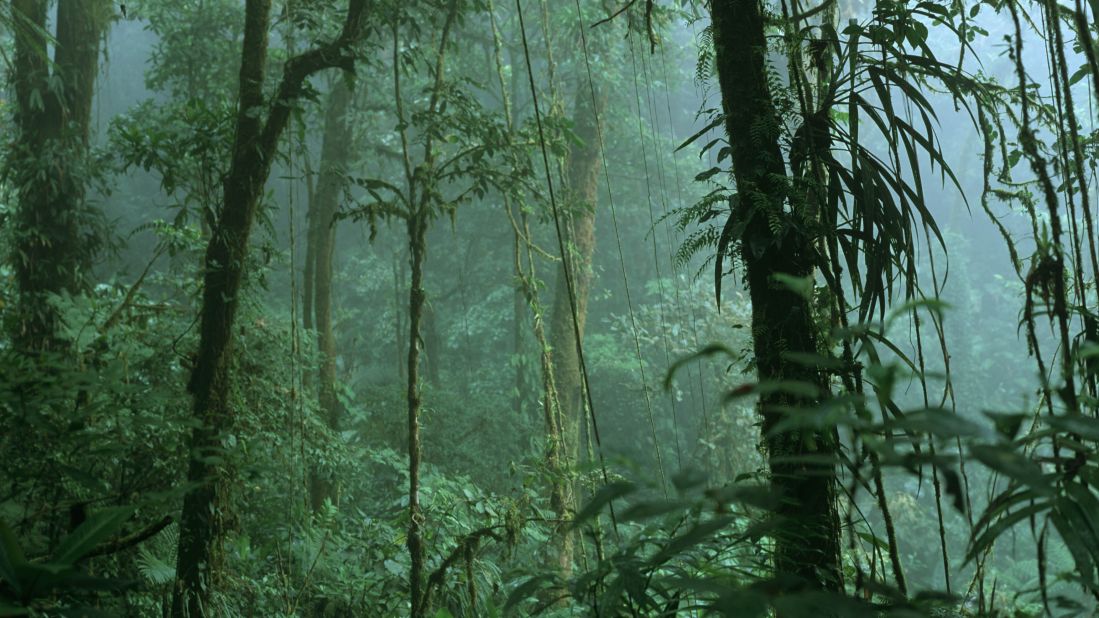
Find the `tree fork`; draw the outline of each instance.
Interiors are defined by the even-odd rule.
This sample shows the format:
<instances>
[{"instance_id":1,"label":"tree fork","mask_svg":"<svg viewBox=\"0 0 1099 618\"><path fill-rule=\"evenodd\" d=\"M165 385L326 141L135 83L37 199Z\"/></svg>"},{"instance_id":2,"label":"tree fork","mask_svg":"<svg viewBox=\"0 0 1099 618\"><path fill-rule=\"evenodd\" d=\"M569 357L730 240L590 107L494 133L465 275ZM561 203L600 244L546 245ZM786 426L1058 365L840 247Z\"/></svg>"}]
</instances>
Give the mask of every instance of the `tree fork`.
<instances>
[{"instance_id":1,"label":"tree fork","mask_svg":"<svg viewBox=\"0 0 1099 618\"><path fill-rule=\"evenodd\" d=\"M247 0L245 10L245 24L241 59L239 105L230 168L223 184L223 206L206 250L199 348L188 388L194 399L193 414L200 423L191 434L188 482L196 487L184 497L171 616L175 618L205 618L213 585L209 575L216 569L218 543L223 532L221 518L226 489L222 480L229 470L212 455L220 454L222 436L232 428L233 412L228 402L230 379L230 350L249 238L260 199L281 136L288 123L294 102L302 95L305 81L316 72L331 68L353 69L352 46L362 37L369 1L349 0L344 26L336 39L288 60L266 115L256 112L264 108L263 84L266 67L271 0Z\"/></svg>"}]
</instances>

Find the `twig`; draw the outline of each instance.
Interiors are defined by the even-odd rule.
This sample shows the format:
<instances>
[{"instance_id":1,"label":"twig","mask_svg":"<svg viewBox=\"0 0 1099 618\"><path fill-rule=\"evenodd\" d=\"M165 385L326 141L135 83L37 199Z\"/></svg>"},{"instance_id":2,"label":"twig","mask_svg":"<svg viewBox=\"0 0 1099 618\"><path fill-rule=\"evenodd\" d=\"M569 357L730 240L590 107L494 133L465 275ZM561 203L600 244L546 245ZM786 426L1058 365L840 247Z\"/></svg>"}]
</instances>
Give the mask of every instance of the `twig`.
<instances>
[{"instance_id":1,"label":"twig","mask_svg":"<svg viewBox=\"0 0 1099 618\"><path fill-rule=\"evenodd\" d=\"M164 243L156 252L147 264L138 278L129 288L123 300L102 325L98 329L99 333L104 333L116 325L121 318L123 311L132 305L137 293L142 285L151 268L156 261L163 253L168 246Z\"/></svg>"},{"instance_id":2,"label":"twig","mask_svg":"<svg viewBox=\"0 0 1099 618\"><path fill-rule=\"evenodd\" d=\"M650 45L650 53L655 53L655 48L658 41L653 24L654 0L646 0L645 5L645 14L646 32ZM637 3L637 0L630 0L625 4L609 16L594 23L589 27L594 28L598 26L609 22L625 12ZM828 5L827 1L824 6Z\"/></svg>"}]
</instances>

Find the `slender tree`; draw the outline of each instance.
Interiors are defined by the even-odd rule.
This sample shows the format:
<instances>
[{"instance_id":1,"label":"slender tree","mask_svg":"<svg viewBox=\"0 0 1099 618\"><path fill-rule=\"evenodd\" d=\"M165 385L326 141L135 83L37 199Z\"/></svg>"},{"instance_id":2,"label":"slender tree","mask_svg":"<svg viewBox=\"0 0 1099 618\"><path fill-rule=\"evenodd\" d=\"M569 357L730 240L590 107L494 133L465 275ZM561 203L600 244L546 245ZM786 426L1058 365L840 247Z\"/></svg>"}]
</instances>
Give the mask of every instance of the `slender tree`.
<instances>
[{"instance_id":1,"label":"slender tree","mask_svg":"<svg viewBox=\"0 0 1099 618\"><path fill-rule=\"evenodd\" d=\"M420 419L423 401L421 374L423 369L428 298L425 282L425 267L429 249L427 233L435 219L444 214L454 215L461 204L484 197L491 188L499 190L514 189L519 174L500 171L499 157L509 147L506 126L454 86L460 81L448 77L448 65L467 2L449 0L439 20L437 34L430 54L424 54L424 47L403 41L403 37L423 30L420 20L396 15L392 25L392 48L393 94L397 118L396 134L401 146L399 157L403 173L402 187L382 179L367 179L362 182L375 200L357 211L359 217L399 219L404 225L409 249L406 379L409 495L407 545L410 556L409 584L411 616L427 616L433 605L432 593L445 569L425 578L429 545L425 541L425 514L420 500L422 449ZM425 63L429 77L418 107L403 93L405 72L419 60Z\"/></svg>"},{"instance_id":2,"label":"slender tree","mask_svg":"<svg viewBox=\"0 0 1099 618\"><path fill-rule=\"evenodd\" d=\"M281 137L296 101L302 95L307 78L327 68L353 69L355 45L364 33L369 0L350 0L343 28L336 39L288 60L283 68L281 80L271 100L265 100L264 91L271 0L247 0L240 72L239 105L230 167L223 184L223 204L205 254L204 286L200 320L200 343L189 384L197 426L190 437L191 458L187 480L195 487L186 495L182 509L172 612L173 618L197 618L211 615L207 605L215 582L210 577L216 566L216 549L222 535L226 468L215 455L222 450L222 436L232 427L234 412L229 402L231 347L234 321L239 304L249 237L262 193Z\"/></svg>"},{"instance_id":3,"label":"slender tree","mask_svg":"<svg viewBox=\"0 0 1099 618\"><path fill-rule=\"evenodd\" d=\"M569 495L561 432L561 418L553 351L546 329L544 308L540 297L535 256L540 251L535 245L528 216L521 206L515 207L513 196L505 192L502 196L504 209L513 230L513 255L516 280L515 333L516 355L521 357L523 350L520 323L529 317L531 330L538 348L542 395L541 404L545 428L545 455L547 469L552 479L550 486L550 501L556 515L562 523L568 515ZM511 95L504 69L502 36L496 20L496 10L493 1L489 0L489 11L493 35L493 56L505 119L511 139L516 138ZM561 575L566 578L572 569L572 538L565 525L558 528L557 560ZM522 403L523 368L517 367L517 390Z\"/></svg>"},{"instance_id":4,"label":"slender tree","mask_svg":"<svg viewBox=\"0 0 1099 618\"><path fill-rule=\"evenodd\" d=\"M409 585L411 614L414 618L425 616L430 603L425 586L426 550L423 537L424 516L420 502L420 470L422 458L420 426L422 395L420 381L422 333L427 297L424 281L424 269L427 256L427 230L442 205L442 196L438 191L437 169L439 154L433 133L429 132L423 139L422 156L414 167L409 128L401 86L400 28L396 19L393 24L393 54L394 100L397 113L405 187L392 189L404 206L394 213L404 221L408 239L409 255L408 336L406 362L406 386L409 488L409 524L406 544L410 555ZM438 46L433 64L433 77L425 110L427 118L434 118L439 114L445 93L445 71L448 43L460 9L460 0L450 0L440 31Z\"/></svg>"},{"instance_id":5,"label":"slender tree","mask_svg":"<svg viewBox=\"0 0 1099 618\"><path fill-rule=\"evenodd\" d=\"M340 200L346 186L346 171L351 149L350 126L347 118L353 93L345 80L336 80L330 95L325 118L325 126L319 175L315 191L310 194L307 277L310 282L306 287L306 293L312 293L312 302L305 304L313 312L312 323L316 329L317 344L320 357L317 379L319 405L327 426L334 432L339 432L341 409L336 393L336 341L333 329L332 299L333 260L335 251L336 217ZM321 508L326 500L331 499L333 490L331 481L314 470L310 491L313 511Z\"/></svg>"},{"instance_id":6,"label":"slender tree","mask_svg":"<svg viewBox=\"0 0 1099 618\"><path fill-rule=\"evenodd\" d=\"M775 427L790 408L810 408L828 393L828 382L818 369L791 360L791 354L818 354L818 329L809 299L782 283L782 277L809 278L814 267L812 243L803 213L788 207L789 181L779 139L780 131L765 64L766 45L764 18L758 0L712 0L710 4L717 68L737 194L731 215L743 224L739 245L752 307L752 336L758 380L778 386L759 398L772 485L783 501L777 510L778 524L775 528L774 566L777 576L796 586L841 591L840 539L836 513L836 482L833 460L838 445L831 431L804 429L776 434ZM805 385L817 395L806 397L793 394L794 389L781 388L784 383Z\"/></svg>"},{"instance_id":7,"label":"slender tree","mask_svg":"<svg viewBox=\"0 0 1099 618\"><path fill-rule=\"evenodd\" d=\"M17 191L13 260L19 295L19 321L16 334L24 349L38 351L52 347L59 317L48 301L51 295L79 290L97 244L86 203L86 187L91 173L87 156L92 103L102 35L111 19L113 4L104 0L61 0L57 3L55 40L49 41L47 12L51 3L45 0L12 0L15 53L11 71L15 94L14 117L17 134L9 159L10 173ZM54 50L52 64L47 51L50 42Z\"/></svg>"}]
</instances>

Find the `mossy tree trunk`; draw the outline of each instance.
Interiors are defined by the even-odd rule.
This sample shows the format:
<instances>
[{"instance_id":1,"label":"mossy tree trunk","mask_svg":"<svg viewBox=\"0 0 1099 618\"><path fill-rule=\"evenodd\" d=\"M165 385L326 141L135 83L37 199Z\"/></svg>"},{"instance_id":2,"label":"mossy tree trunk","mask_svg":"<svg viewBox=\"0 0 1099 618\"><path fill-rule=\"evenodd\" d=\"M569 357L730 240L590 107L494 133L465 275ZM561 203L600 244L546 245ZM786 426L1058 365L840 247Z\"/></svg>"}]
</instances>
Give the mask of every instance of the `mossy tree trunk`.
<instances>
[{"instance_id":1,"label":"mossy tree trunk","mask_svg":"<svg viewBox=\"0 0 1099 618\"><path fill-rule=\"evenodd\" d=\"M419 381L420 367L420 333L426 298L423 277L427 250L426 235L428 224L426 208L422 206L407 222L411 261L411 270L409 294L409 342L407 360L407 381L409 472L409 525L407 543L410 555L410 595L413 618L419 618L427 614L423 592L425 561L425 549L423 539L423 517L420 502L420 467L422 456L419 416L422 404Z\"/></svg>"},{"instance_id":2,"label":"mossy tree trunk","mask_svg":"<svg viewBox=\"0 0 1099 618\"><path fill-rule=\"evenodd\" d=\"M307 266L312 268L311 285L306 289L314 295L309 305L312 310L320 359L317 378L318 400L320 410L329 429L337 433L341 428L341 409L336 390L336 341L333 329L332 302L333 261L335 249L336 217L341 197L346 186L346 171L351 151L350 126L347 118L353 93L344 79L338 79L334 83L326 113L319 177L309 208L309 244ZM334 483L315 468L312 474L310 489L312 508L317 511L329 500L333 499Z\"/></svg>"},{"instance_id":3,"label":"mossy tree trunk","mask_svg":"<svg viewBox=\"0 0 1099 618\"><path fill-rule=\"evenodd\" d=\"M193 414L199 423L190 436L191 459L187 479L194 487L185 497L181 516L175 582L171 612L172 618L200 618L212 615L208 608L218 559L217 550L223 531L223 509L227 508L225 479L230 471L225 464L223 438L232 430L234 413L230 403L230 364L233 327L239 303L250 234L280 137L309 76L328 68L353 68L352 47L361 36L367 11L368 0L350 0L344 27L336 40L294 57L285 64L281 81L270 103L264 101L263 88L268 49L268 29L272 0L247 0L246 5L237 118L230 167L223 184L223 205L205 253L204 285L200 321L200 342L188 388L193 396Z\"/></svg>"},{"instance_id":4,"label":"mossy tree trunk","mask_svg":"<svg viewBox=\"0 0 1099 618\"><path fill-rule=\"evenodd\" d=\"M420 477L422 458L422 446L419 421L423 401L420 380L423 324L427 307L427 295L424 282L424 271L427 255L427 233L432 220L444 206L437 189L437 153L434 136L429 133L423 143L422 158L413 166L404 99L401 91L400 32L398 24L393 22L393 60L394 96L406 183L404 201L407 208L402 214L406 227L409 251L408 334L406 364L407 386L406 391L407 409L409 496L408 516L409 520L406 542L410 557L409 584L411 618L422 618L428 615L432 601L425 583L426 553L424 538L425 519L420 500ZM441 29L434 64L434 80L424 113L428 118L440 113L445 82L445 65L451 33L459 14L461 0L450 0Z\"/></svg>"},{"instance_id":5,"label":"mossy tree trunk","mask_svg":"<svg viewBox=\"0 0 1099 618\"><path fill-rule=\"evenodd\" d=\"M570 252L568 263L571 269L573 299L570 299L563 263L558 269L549 327L558 405L555 426L548 427L548 438L558 442L556 456L549 462L554 480L551 489L551 504L560 519L566 519L574 501L573 492L565 471L578 458L580 435L579 429L585 412L582 372L576 333L583 339L592 279L592 265L595 247L595 220L601 159L598 120L605 106L605 96L597 92L593 102L592 91L585 77L578 80L574 113L574 132L580 143L570 151L568 166L566 245ZM571 572L573 556L571 533L561 532L558 558L562 572L567 575ZM574 300L576 324L572 322Z\"/></svg>"},{"instance_id":6,"label":"mossy tree trunk","mask_svg":"<svg viewBox=\"0 0 1099 618\"><path fill-rule=\"evenodd\" d=\"M97 245L85 197L91 173L87 156L91 111L102 35L109 22L113 4L104 0L60 0L57 5L53 63L48 58L47 14L51 3L44 0L12 0L15 51L11 77L15 92L14 119L18 134L9 157L9 165L17 195L13 255L19 307L16 339L26 351L42 351L54 347L59 317L47 301L52 294L79 291Z\"/></svg>"},{"instance_id":7,"label":"mossy tree trunk","mask_svg":"<svg viewBox=\"0 0 1099 618\"><path fill-rule=\"evenodd\" d=\"M780 127L767 81L764 21L759 0L713 0L711 5L717 66L738 197L733 215L746 223L738 240L752 307L752 336L759 382L797 382L811 386L820 394L815 397L797 397L781 390L762 395L759 401L773 488L782 496L774 538L774 568L777 577L792 586L842 591L839 532L835 505L837 486L834 463L837 446L833 431L807 429L775 434L774 428L785 416L780 410L796 407L807 412L828 392L827 378L817 369L790 360L786 353L818 354L818 329L809 299L781 284L775 276L811 277L814 268L812 240L802 214L787 207L788 179L779 140Z\"/></svg>"}]
</instances>

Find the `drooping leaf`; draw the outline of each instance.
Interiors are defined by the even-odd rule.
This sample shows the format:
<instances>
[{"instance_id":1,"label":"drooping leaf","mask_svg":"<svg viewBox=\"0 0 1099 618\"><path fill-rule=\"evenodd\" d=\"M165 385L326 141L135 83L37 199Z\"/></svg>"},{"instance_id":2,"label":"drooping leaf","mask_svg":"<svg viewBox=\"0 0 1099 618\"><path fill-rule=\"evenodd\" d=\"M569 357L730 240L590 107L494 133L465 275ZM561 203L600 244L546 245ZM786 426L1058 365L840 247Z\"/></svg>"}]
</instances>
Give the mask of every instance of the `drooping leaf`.
<instances>
[{"instance_id":1,"label":"drooping leaf","mask_svg":"<svg viewBox=\"0 0 1099 618\"><path fill-rule=\"evenodd\" d=\"M714 283L717 308L721 311L721 295L722 281L724 274L723 266L725 257L733 241L739 239L752 214L750 209L746 212L742 212L741 201L738 194L734 194L729 197L730 207L730 214L723 227L716 248L715 259Z\"/></svg>"},{"instance_id":2,"label":"drooping leaf","mask_svg":"<svg viewBox=\"0 0 1099 618\"><path fill-rule=\"evenodd\" d=\"M738 355L730 348L722 344L712 343L698 351L678 359L670 366L666 374L664 384L664 389L668 390L672 387L673 379L677 371L687 364L699 359L711 357L717 355L725 355L734 358Z\"/></svg>"},{"instance_id":3,"label":"drooping leaf","mask_svg":"<svg viewBox=\"0 0 1099 618\"><path fill-rule=\"evenodd\" d=\"M130 507L117 507L100 511L91 515L78 527L61 541L50 560L57 564L71 565L90 552L99 544L114 535L129 518L132 514L134 509Z\"/></svg>"},{"instance_id":4,"label":"drooping leaf","mask_svg":"<svg viewBox=\"0 0 1099 618\"><path fill-rule=\"evenodd\" d=\"M617 499L634 492L637 488L635 484L623 481L615 481L601 487L578 513L570 525L574 528L594 517L606 506Z\"/></svg>"},{"instance_id":5,"label":"drooping leaf","mask_svg":"<svg viewBox=\"0 0 1099 618\"><path fill-rule=\"evenodd\" d=\"M539 590L548 586L553 582L555 578L549 575L538 575L529 578L517 587L509 594L505 603L505 612L510 614L519 604L531 597Z\"/></svg>"},{"instance_id":6,"label":"drooping leaf","mask_svg":"<svg viewBox=\"0 0 1099 618\"><path fill-rule=\"evenodd\" d=\"M672 500L659 500L636 503L624 510L619 517L619 521L640 521L664 515L671 512L679 511L685 508L684 504L678 501Z\"/></svg>"},{"instance_id":7,"label":"drooping leaf","mask_svg":"<svg viewBox=\"0 0 1099 618\"><path fill-rule=\"evenodd\" d=\"M1081 414L1074 414L1072 415L1063 415L1046 417L1045 420L1050 426L1061 431L1078 436L1084 440L1099 442L1099 419Z\"/></svg>"},{"instance_id":8,"label":"drooping leaf","mask_svg":"<svg viewBox=\"0 0 1099 618\"><path fill-rule=\"evenodd\" d=\"M1004 475L1013 480L1023 484L1035 491L1042 494L1052 493L1052 485L1038 464L1021 454L1005 446L989 445L972 445L969 452L982 463L991 469Z\"/></svg>"},{"instance_id":9,"label":"drooping leaf","mask_svg":"<svg viewBox=\"0 0 1099 618\"><path fill-rule=\"evenodd\" d=\"M703 135L712 130L721 126L724 121L724 114L718 113L702 128L679 145L675 150L675 153L685 148L699 139Z\"/></svg>"},{"instance_id":10,"label":"drooping leaf","mask_svg":"<svg viewBox=\"0 0 1099 618\"><path fill-rule=\"evenodd\" d=\"M683 534L674 538L650 559L649 563L653 565L660 565L672 557L680 554L710 538L719 531L733 523L736 518L732 516L723 516L699 523Z\"/></svg>"},{"instance_id":11,"label":"drooping leaf","mask_svg":"<svg viewBox=\"0 0 1099 618\"><path fill-rule=\"evenodd\" d=\"M1046 502L1039 502L1020 508L1004 515L983 530L983 532L972 541L966 555L965 561L967 564L987 549L1004 533L1017 523L1050 509L1052 503Z\"/></svg>"},{"instance_id":12,"label":"drooping leaf","mask_svg":"<svg viewBox=\"0 0 1099 618\"><path fill-rule=\"evenodd\" d=\"M989 438L991 433L989 429L958 414L937 408L924 409L906 412L903 417L887 422L886 427L898 428L909 434L929 434L944 438L964 437L969 438Z\"/></svg>"}]
</instances>

